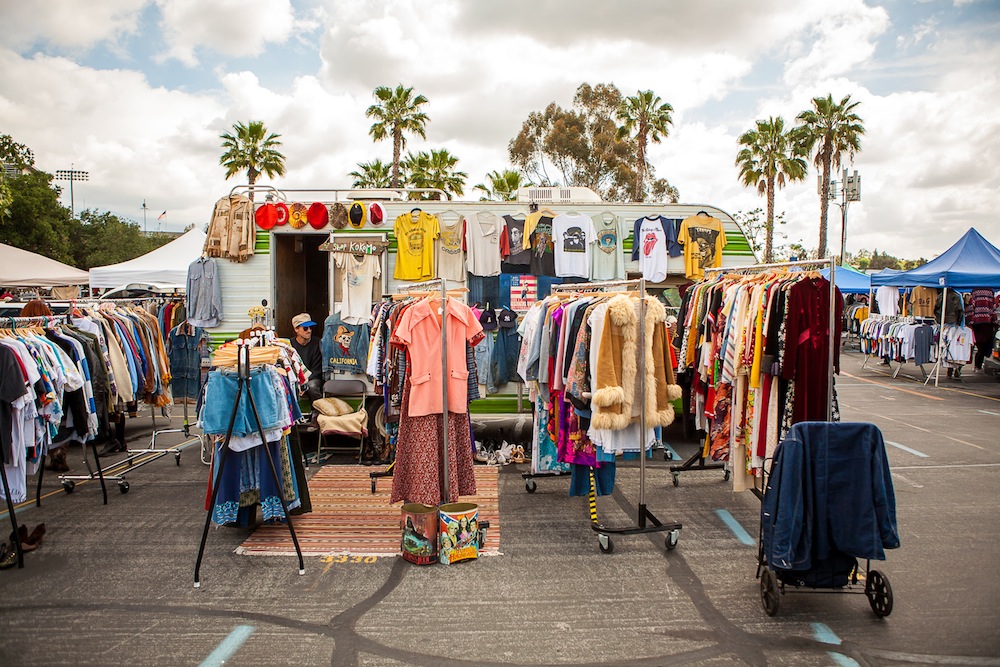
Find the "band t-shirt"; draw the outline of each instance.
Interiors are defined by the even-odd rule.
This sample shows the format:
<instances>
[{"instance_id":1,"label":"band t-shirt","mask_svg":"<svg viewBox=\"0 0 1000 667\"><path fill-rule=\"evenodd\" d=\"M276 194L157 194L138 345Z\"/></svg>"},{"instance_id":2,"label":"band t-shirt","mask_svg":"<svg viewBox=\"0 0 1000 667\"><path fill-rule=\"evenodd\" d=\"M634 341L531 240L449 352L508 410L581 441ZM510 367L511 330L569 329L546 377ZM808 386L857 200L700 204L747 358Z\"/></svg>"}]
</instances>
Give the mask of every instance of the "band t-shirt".
<instances>
[{"instance_id":1,"label":"band t-shirt","mask_svg":"<svg viewBox=\"0 0 1000 667\"><path fill-rule=\"evenodd\" d=\"M651 218L638 219L633 242L633 255L638 254L639 270L647 281L658 283L665 280L667 273L668 256L667 245L668 241L666 233L659 217Z\"/></svg>"},{"instance_id":2,"label":"band t-shirt","mask_svg":"<svg viewBox=\"0 0 1000 667\"><path fill-rule=\"evenodd\" d=\"M344 322L352 324L358 324L369 321L371 315L373 296L374 278L381 276L381 264L379 255L363 255L359 257L349 253L334 253L335 266L341 270L341 299L340 312Z\"/></svg>"},{"instance_id":3,"label":"band t-shirt","mask_svg":"<svg viewBox=\"0 0 1000 667\"><path fill-rule=\"evenodd\" d=\"M518 220L508 214L503 217L505 224L501 240L501 255L503 259L501 266L501 273L527 274L530 264L531 250L524 247L524 233L525 219Z\"/></svg>"},{"instance_id":4,"label":"band t-shirt","mask_svg":"<svg viewBox=\"0 0 1000 667\"><path fill-rule=\"evenodd\" d=\"M398 216L394 224L394 234L397 240L397 248L394 278L398 280L421 281L435 277L434 260L434 241L440 234L438 218L418 209Z\"/></svg>"},{"instance_id":5,"label":"band t-shirt","mask_svg":"<svg viewBox=\"0 0 1000 667\"><path fill-rule=\"evenodd\" d=\"M360 324L350 324L343 321L340 313L333 313L324 321L324 332L321 345L323 356L323 366L324 370L346 371L351 373L362 374L366 372L370 339L370 328L367 321Z\"/></svg>"},{"instance_id":6,"label":"band t-shirt","mask_svg":"<svg viewBox=\"0 0 1000 667\"><path fill-rule=\"evenodd\" d=\"M720 267L722 262L722 251L727 242L723 226L721 221L713 217L705 215L696 215L686 218L681 224L678 240L684 245L685 273L688 279L703 279L705 269Z\"/></svg>"},{"instance_id":7,"label":"band t-shirt","mask_svg":"<svg viewBox=\"0 0 1000 667\"><path fill-rule=\"evenodd\" d=\"M621 218L610 212L604 212L593 219L595 238L591 255L591 279L596 280L619 280L625 278L624 256L622 242L623 231Z\"/></svg>"},{"instance_id":8,"label":"band t-shirt","mask_svg":"<svg viewBox=\"0 0 1000 667\"><path fill-rule=\"evenodd\" d=\"M566 213L556 216L552 222L552 235L554 246L554 259L556 275L562 277L572 277L589 278L590 272L590 260L591 244L595 241L593 222L588 215Z\"/></svg>"},{"instance_id":9,"label":"band t-shirt","mask_svg":"<svg viewBox=\"0 0 1000 667\"><path fill-rule=\"evenodd\" d=\"M465 219L461 217L450 225L442 221L439 221L440 236L436 244L438 277L447 280L461 282L465 281L466 271L463 244L463 238Z\"/></svg>"},{"instance_id":10,"label":"band t-shirt","mask_svg":"<svg viewBox=\"0 0 1000 667\"><path fill-rule=\"evenodd\" d=\"M524 247L531 249L529 268L530 273L537 276L557 276L555 268L552 222L554 216L550 213L539 212L527 216L525 222L525 232L528 236L524 240Z\"/></svg>"}]
</instances>

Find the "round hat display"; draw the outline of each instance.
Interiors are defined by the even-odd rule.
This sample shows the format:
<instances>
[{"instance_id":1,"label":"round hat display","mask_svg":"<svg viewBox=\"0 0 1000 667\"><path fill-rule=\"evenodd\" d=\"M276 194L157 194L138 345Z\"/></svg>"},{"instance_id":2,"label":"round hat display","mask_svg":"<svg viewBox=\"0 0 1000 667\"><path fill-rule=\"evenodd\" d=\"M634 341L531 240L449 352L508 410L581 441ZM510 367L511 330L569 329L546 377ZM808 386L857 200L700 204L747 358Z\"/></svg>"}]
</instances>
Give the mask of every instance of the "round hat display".
<instances>
[{"instance_id":1,"label":"round hat display","mask_svg":"<svg viewBox=\"0 0 1000 667\"><path fill-rule=\"evenodd\" d=\"M330 207L330 217L331 225L336 229L344 229L348 224L348 211L342 202L337 202Z\"/></svg>"},{"instance_id":2,"label":"round hat display","mask_svg":"<svg viewBox=\"0 0 1000 667\"><path fill-rule=\"evenodd\" d=\"M318 230L324 228L328 223L328 213L327 208L323 203L315 202L309 206L307 213L307 220L311 227Z\"/></svg>"},{"instance_id":3,"label":"round hat display","mask_svg":"<svg viewBox=\"0 0 1000 667\"><path fill-rule=\"evenodd\" d=\"M351 226L358 229L363 228L365 224L366 214L365 205L359 202L354 202L349 209L348 215Z\"/></svg>"},{"instance_id":4,"label":"round hat display","mask_svg":"<svg viewBox=\"0 0 1000 667\"><path fill-rule=\"evenodd\" d=\"M372 226L381 226L385 220L385 215L383 207L377 202L370 203L368 218Z\"/></svg>"},{"instance_id":5,"label":"round hat display","mask_svg":"<svg viewBox=\"0 0 1000 667\"><path fill-rule=\"evenodd\" d=\"M259 207L255 213L255 221L258 227L264 230L270 230L276 225L278 216L276 207L270 202Z\"/></svg>"},{"instance_id":6,"label":"round hat display","mask_svg":"<svg viewBox=\"0 0 1000 667\"><path fill-rule=\"evenodd\" d=\"M301 203L293 203L289 209L289 224L295 229L302 229L307 223L307 207Z\"/></svg>"},{"instance_id":7,"label":"round hat display","mask_svg":"<svg viewBox=\"0 0 1000 667\"><path fill-rule=\"evenodd\" d=\"M274 205L277 215L276 225L283 226L288 223L289 215L289 210L285 203L279 202Z\"/></svg>"}]
</instances>

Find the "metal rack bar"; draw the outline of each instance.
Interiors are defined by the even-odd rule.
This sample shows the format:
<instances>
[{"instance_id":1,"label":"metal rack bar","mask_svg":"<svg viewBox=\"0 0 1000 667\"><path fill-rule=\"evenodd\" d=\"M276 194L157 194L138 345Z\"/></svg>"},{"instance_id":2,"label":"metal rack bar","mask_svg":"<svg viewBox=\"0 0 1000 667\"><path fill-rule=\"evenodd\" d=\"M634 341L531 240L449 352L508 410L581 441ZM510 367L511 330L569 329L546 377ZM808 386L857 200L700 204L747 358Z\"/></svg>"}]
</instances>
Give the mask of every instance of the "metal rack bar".
<instances>
[{"instance_id":1,"label":"metal rack bar","mask_svg":"<svg viewBox=\"0 0 1000 667\"><path fill-rule=\"evenodd\" d=\"M386 195L385 200L403 202L407 201L405 196L409 194L437 194L444 195L447 201L451 201L451 195L440 188L409 188L405 187L393 188L349 188L327 189L301 188L276 188L270 185L258 185L240 184L231 188L230 197L240 191L257 192L262 192L276 196L283 200L288 200L284 193L325 193L334 195L334 201L339 201L338 197L342 194L369 194L358 199L380 200L370 195L376 193ZM423 200L413 200L415 204ZM390 197L395 194L395 198Z\"/></svg>"},{"instance_id":2,"label":"metal rack bar","mask_svg":"<svg viewBox=\"0 0 1000 667\"><path fill-rule=\"evenodd\" d=\"M798 266L808 266L825 265L829 264L832 268L834 264L834 260L830 259L818 259L816 260L801 260L786 262L763 264L749 265L737 267L720 267L706 268L705 273L714 272L734 272L751 270L756 271L771 268L778 268Z\"/></svg>"}]
</instances>

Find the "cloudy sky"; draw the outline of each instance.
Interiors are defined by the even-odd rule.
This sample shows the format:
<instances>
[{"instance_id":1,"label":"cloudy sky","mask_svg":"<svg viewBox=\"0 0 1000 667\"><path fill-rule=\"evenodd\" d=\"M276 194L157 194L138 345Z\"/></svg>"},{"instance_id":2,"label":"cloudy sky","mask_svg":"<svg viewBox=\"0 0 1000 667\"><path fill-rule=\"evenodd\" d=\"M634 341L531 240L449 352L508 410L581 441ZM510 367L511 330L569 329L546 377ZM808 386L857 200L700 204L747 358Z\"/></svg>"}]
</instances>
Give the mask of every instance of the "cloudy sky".
<instances>
[{"instance_id":1,"label":"cloudy sky","mask_svg":"<svg viewBox=\"0 0 1000 667\"><path fill-rule=\"evenodd\" d=\"M90 181L75 188L75 206L108 210L141 223L144 199L150 228L179 229L190 223L207 224L213 202L231 187L218 163L220 134L237 122L258 118L282 137L289 172L278 187L347 188L357 162L391 158L391 143L372 144L364 114L376 86L403 83L429 98L427 140L411 139L408 149L446 148L458 157L471 185L482 181L486 172L508 166L506 146L528 114L553 101L568 107L579 83L612 82L627 94L650 88L676 109L670 137L650 151L657 173L679 188L682 202L714 204L731 213L764 205L763 200L737 183L736 138L759 118L780 114L789 122L818 95L853 96L868 132L853 166L862 174L862 202L850 207L848 251L875 247L905 258L934 257L972 226L1000 245L1000 4L995 0L755 0L702 0L698 2L575 0L212 0L47 0L43 3L0 1L0 131L33 148L38 168L51 172L73 166L90 172ZM817 246L819 207L814 169L805 182L779 192L775 209L787 212L786 240ZM831 250L839 247L839 209L831 207Z\"/></svg>"}]
</instances>

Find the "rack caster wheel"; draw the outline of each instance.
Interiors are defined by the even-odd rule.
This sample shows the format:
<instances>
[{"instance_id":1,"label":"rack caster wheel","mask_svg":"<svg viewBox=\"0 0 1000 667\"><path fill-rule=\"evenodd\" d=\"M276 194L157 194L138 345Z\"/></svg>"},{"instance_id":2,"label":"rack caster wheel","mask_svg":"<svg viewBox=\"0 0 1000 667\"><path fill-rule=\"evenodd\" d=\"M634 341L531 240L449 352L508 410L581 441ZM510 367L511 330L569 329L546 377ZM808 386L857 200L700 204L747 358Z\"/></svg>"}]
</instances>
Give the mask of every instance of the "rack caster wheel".
<instances>
[{"instance_id":1,"label":"rack caster wheel","mask_svg":"<svg viewBox=\"0 0 1000 667\"><path fill-rule=\"evenodd\" d=\"M122 480L118 482L119 491L123 495L127 494L130 488L129 484L126 480Z\"/></svg>"},{"instance_id":2,"label":"rack caster wheel","mask_svg":"<svg viewBox=\"0 0 1000 667\"><path fill-rule=\"evenodd\" d=\"M609 535L599 534L598 537L599 542L599 546L601 553L608 554L612 553L614 550L614 544Z\"/></svg>"},{"instance_id":3,"label":"rack caster wheel","mask_svg":"<svg viewBox=\"0 0 1000 667\"><path fill-rule=\"evenodd\" d=\"M371 481L371 494L375 495L377 488L377 483L376 479L372 478Z\"/></svg>"},{"instance_id":4,"label":"rack caster wheel","mask_svg":"<svg viewBox=\"0 0 1000 667\"><path fill-rule=\"evenodd\" d=\"M535 493L537 489L537 484L534 480L528 479L530 480L526 480L525 485L526 492L530 494Z\"/></svg>"},{"instance_id":5,"label":"rack caster wheel","mask_svg":"<svg viewBox=\"0 0 1000 667\"><path fill-rule=\"evenodd\" d=\"M73 492L75 488L75 482L71 480L66 480L62 482L62 486L66 494L68 494Z\"/></svg>"},{"instance_id":6,"label":"rack caster wheel","mask_svg":"<svg viewBox=\"0 0 1000 667\"><path fill-rule=\"evenodd\" d=\"M669 531L665 539L665 546L668 551L671 551L675 549L678 543L680 534L679 529L674 529L676 530Z\"/></svg>"},{"instance_id":7,"label":"rack caster wheel","mask_svg":"<svg viewBox=\"0 0 1000 667\"><path fill-rule=\"evenodd\" d=\"M868 599L873 612L879 617L887 617L892 612L893 606L893 594L888 578L878 570L870 570L867 577L865 589L865 594Z\"/></svg>"},{"instance_id":8,"label":"rack caster wheel","mask_svg":"<svg viewBox=\"0 0 1000 667\"><path fill-rule=\"evenodd\" d=\"M724 471L724 481L729 481L731 477L731 473L728 469Z\"/></svg>"},{"instance_id":9,"label":"rack caster wheel","mask_svg":"<svg viewBox=\"0 0 1000 667\"><path fill-rule=\"evenodd\" d=\"M175 454L175 465L179 467L181 463L181 453L179 452Z\"/></svg>"},{"instance_id":10,"label":"rack caster wheel","mask_svg":"<svg viewBox=\"0 0 1000 667\"><path fill-rule=\"evenodd\" d=\"M664 460L668 461L673 459L673 455L671 451L669 450L664 450L664 455L663 453Z\"/></svg>"},{"instance_id":11,"label":"rack caster wheel","mask_svg":"<svg viewBox=\"0 0 1000 667\"><path fill-rule=\"evenodd\" d=\"M776 576L770 568L764 568L761 574L760 587L761 602L765 612L769 616L775 616L779 608L780 598L780 593Z\"/></svg>"},{"instance_id":12,"label":"rack caster wheel","mask_svg":"<svg viewBox=\"0 0 1000 667\"><path fill-rule=\"evenodd\" d=\"M679 486L679 473L677 472L673 472L672 475L672 480L674 488Z\"/></svg>"}]
</instances>

